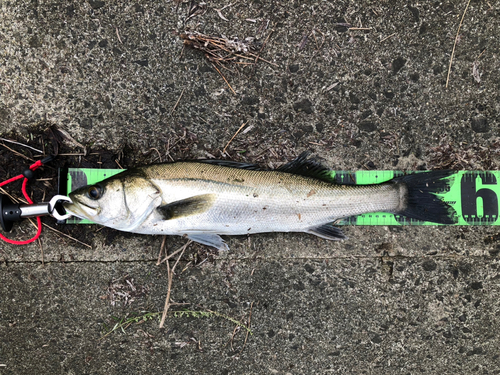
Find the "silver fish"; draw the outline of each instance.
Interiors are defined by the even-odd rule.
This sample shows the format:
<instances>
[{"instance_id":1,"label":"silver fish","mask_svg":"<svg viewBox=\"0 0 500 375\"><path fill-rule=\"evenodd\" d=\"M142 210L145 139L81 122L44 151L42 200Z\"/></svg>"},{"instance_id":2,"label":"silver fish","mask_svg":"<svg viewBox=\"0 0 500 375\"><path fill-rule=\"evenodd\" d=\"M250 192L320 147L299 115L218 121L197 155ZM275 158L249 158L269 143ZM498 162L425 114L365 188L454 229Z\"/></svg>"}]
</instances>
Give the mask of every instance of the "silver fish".
<instances>
[{"instance_id":1,"label":"silver fish","mask_svg":"<svg viewBox=\"0 0 500 375\"><path fill-rule=\"evenodd\" d=\"M72 202L64 205L69 213L118 230L143 234L184 235L197 242L221 249L228 249L220 235L239 235L268 232L306 232L331 240L346 239L342 231L331 224L339 219L370 212L383 212L396 213L411 218L440 223L454 223L455 215L453 209L435 195L448 187L447 177L453 172L447 171L435 171L403 176L381 184L360 186L336 184L329 170L303 153L295 160L275 170L263 170L252 164L209 160L194 162L178 162L146 166L127 170L96 184L79 188L69 195Z\"/></svg>"}]
</instances>

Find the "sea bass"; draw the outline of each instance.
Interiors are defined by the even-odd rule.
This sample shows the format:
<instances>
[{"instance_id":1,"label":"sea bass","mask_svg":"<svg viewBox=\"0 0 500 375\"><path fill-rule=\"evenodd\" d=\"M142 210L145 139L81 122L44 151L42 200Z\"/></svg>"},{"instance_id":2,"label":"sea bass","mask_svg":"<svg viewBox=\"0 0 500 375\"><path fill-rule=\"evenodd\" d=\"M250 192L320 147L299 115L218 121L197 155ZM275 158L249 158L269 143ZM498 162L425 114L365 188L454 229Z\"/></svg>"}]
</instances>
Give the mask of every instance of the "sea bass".
<instances>
[{"instance_id":1,"label":"sea bass","mask_svg":"<svg viewBox=\"0 0 500 375\"><path fill-rule=\"evenodd\" d=\"M402 176L381 184L360 186L336 184L329 170L313 159L308 158L307 151L293 161L275 170L262 170L257 165L219 160L165 163L129 169L94 185L90 185L77 189L69 195L72 202L64 205L69 213L118 230L146 234L173 235L185 235L194 241L221 249L228 249L220 235L239 235L268 232L306 232L330 240L346 239L341 230L332 225L338 219L370 212L385 212L399 214L411 218L438 223L449 224L455 221L454 210L434 194L447 189L449 182L445 179L453 172L447 171L433 171Z\"/></svg>"}]
</instances>

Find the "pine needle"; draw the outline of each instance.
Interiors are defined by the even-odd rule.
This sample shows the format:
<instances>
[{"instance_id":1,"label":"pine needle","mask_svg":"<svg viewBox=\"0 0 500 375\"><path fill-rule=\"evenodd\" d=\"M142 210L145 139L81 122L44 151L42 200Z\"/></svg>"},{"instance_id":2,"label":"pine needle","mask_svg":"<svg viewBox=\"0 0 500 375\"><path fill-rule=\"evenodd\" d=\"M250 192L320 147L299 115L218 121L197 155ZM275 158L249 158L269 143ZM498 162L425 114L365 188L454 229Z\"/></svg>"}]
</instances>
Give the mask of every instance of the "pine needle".
<instances>
[{"instance_id":1,"label":"pine needle","mask_svg":"<svg viewBox=\"0 0 500 375\"><path fill-rule=\"evenodd\" d=\"M456 45L458 40L460 30L465 16L470 3L470 0L468 0L467 4L461 19L456 35L450 59L449 67L447 77L446 86L444 87L448 88L449 80L451 72L451 69L455 52Z\"/></svg>"}]
</instances>

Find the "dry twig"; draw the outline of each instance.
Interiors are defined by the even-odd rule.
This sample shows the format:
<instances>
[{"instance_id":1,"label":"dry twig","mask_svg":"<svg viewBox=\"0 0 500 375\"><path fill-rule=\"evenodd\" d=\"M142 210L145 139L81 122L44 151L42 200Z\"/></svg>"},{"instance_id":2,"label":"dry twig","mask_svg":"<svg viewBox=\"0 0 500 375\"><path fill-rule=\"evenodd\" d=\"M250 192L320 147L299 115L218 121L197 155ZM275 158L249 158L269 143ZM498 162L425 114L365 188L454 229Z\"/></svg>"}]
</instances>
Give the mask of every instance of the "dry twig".
<instances>
[{"instance_id":1,"label":"dry twig","mask_svg":"<svg viewBox=\"0 0 500 375\"><path fill-rule=\"evenodd\" d=\"M451 69L453 61L455 50L459 35L460 30L466 13L470 3L470 0L468 0L467 4L461 19L460 22L456 35L450 59L449 67L447 76L446 85L445 87L448 88L449 80L451 72Z\"/></svg>"},{"instance_id":2,"label":"dry twig","mask_svg":"<svg viewBox=\"0 0 500 375\"><path fill-rule=\"evenodd\" d=\"M272 65L276 66L278 65L259 57L272 32L269 35L263 43L257 42L255 38L249 37L242 40L237 38L229 39L223 36L221 37L208 36L197 32L187 32L179 35L184 42L184 45L204 52L207 59L212 62L217 64L226 63L241 63L240 58L253 60L256 62L260 60Z\"/></svg>"},{"instance_id":3,"label":"dry twig","mask_svg":"<svg viewBox=\"0 0 500 375\"><path fill-rule=\"evenodd\" d=\"M277 67L279 65L270 62L261 58L260 55L265 47L270 37L274 30L271 30L269 34L264 41L256 57L255 56L254 64L256 64L259 59Z\"/></svg>"},{"instance_id":4,"label":"dry twig","mask_svg":"<svg viewBox=\"0 0 500 375\"><path fill-rule=\"evenodd\" d=\"M245 38L243 41L237 38L229 39L224 36L218 37L210 36L195 32L186 32L179 35L183 41L184 45L204 52L206 58L211 62L213 67L221 76L233 93L236 95L235 91L231 86L226 78L216 66L219 65L232 63L238 65L255 65L258 59L274 66L278 66L267 60L263 59L260 55L270 35L266 39L264 43L257 42L254 38ZM253 63L246 62L241 60L249 60Z\"/></svg>"},{"instance_id":5,"label":"dry twig","mask_svg":"<svg viewBox=\"0 0 500 375\"><path fill-rule=\"evenodd\" d=\"M158 254L158 259L156 265L160 265L161 263L161 259L164 249L166 242L167 236L164 236L160 249L159 256Z\"/></svg>"},{"instance_id":6,"label":"dry twig","mask_svg":"<svg viewBox=\"0 0 500 375\"><path fill-rule=\"evenodd\" d=\"M170 113L170 115L174 112L180 101L184 93L185 89L186 88L184 88L181 93L178 99L175 104Z\"/></svg>"},{"instance_id":7,"label":"dry twig","mask_svg":"<svg viewBox=\"0 0 500 375\"><path fill-rule=\"evenodd\" d=\"M213 8L218 14L220 18L226 21L230 21L222 15L222 10L224 10L224 9L232 6L233 5L232 3L230 4L225 6L219 9Z\"/></svg>"},{"instance_id":8,"label":"dry twig","mask_svg":"<svg viewBox=\"0 0 500 375\"><path fill-rule=\"evenodd\" d=\"M250 56L255 58L257 56L252 52L258 50L260 46L253 38L247 38L244 40L239 40L237 37L232 40L222 37L215 37L206 35L196 32L187 32L179 35L184 42L184 45L204 52L209 61L217 63L237 62L238 54Z\"/></svg>"},{"instance_id":9,"label":"dry twig","mask_svg":"<svg viewBox=\"0 0 500 375\"><path fill-rule=\"evenodd\" d=\"M167 262L168 282L168 289L163 312L159 328L163 328L165 321L170 305L170 300L171 290L174 272L176 267L180 260L186 248L194 241L190 240L178 250L165 258ZM177 259L173 267L171 269L168 260L171 256L180 251L182 252Z\"/></svg>"},{"instance_id":10,"label":"dry twig","mask_svg":"<svg viewBox=\"0 0 500 375\"><path fill-rule=\"evenodd\" d=\"M165 262L172 258L173 256L186 249L193 241L191 240L189 240L186 244L181 247L169 255L168 255L162 260L158 263L160 264Z\"/></svg>"},{"instance_id":11,"label":"dry twig","mask_svg":"<svg viewBox=\"0 0 500 375\"><path fill-rule=\"evenodd\" d=\"M119 32L118 27L115 27L116 34L118 39L121 45L122 44L123 44L122 40L121 40Z\"/></svg>"},{"instance_id":12,"label":"dry twig","mask_svg":"<svg viewBox=\"0 0 500 375\"><path fill-rule=\"evenodd\" d=\"M32 162L35 162L35 160L20 153L12 149L4 144L2 144L2 146L8 149L8 150L21 157Z\"/></svg>"},{"instance_id":13,"label":"dry twig","mask_svg":"<svg viewBox=\"0 0 500 375\"><path fill-rule=\"evenodd\" d=\"M214 68L221 76L232 92L236 95L237 95L235 91L231 86L225 77L216 66L212 63L212 65Z\"/></svg>"},{"instance_id":14,"label":"dry twig","mask_svg":"<svg viewBox=\"0 0 500 375\"><path fill-rule=\"evenodd\" d=\"M228 142L224 148L223 151L223 153L225 153L227 148L229 145L238 134L246 125L248 122L248 121L244 123L243 123L233 136Z\"/></svg>"},{"instance_id":15,"label":"dry twig","mask_svg":"<svg viewBox=\"0 0 500 375\"><path fill-rule=\"evenodd\" d=\"M382 39L379 43L381 43L385 41L386 40L387 40L397 34L395 33L392 34Z\"/></svg>"},{"instance_id":16,"label":"dry twig","mask_svg":"<svg viewBox=\"0 0 500 375\"><path fill-rule=\"evenodd\" d=\"M14 197L1 187L0 188L0 193L1 193L8 196L14 203L18 203L21 202L25 204L29 204L28 203L25 199L21 198Z\"/></svg>"},{"instance_id":17,"label":"dry twig","mask_svg":"<svg viewBox=\"0 0 500 375\"><path fill-rule=\"evenodd\" d=\"M0 137L0 140L6 142L15 144L20 146L25 147L38 152L42 154L43 154L43 151L27 145L17 142L4 138Z\"/></svg>"},{"instance_id":18,"label":"dry twig","mask_svg":"<svg viewBox=\"0 0 500 375\"><path fill-rule=\"evenodd\" d=\"M250 331L251 332L250 328L251 324L252 310L254 302L252 300L250 307L249 317L247 323L247 330L244 342L242 347L240 351L240 355L241 354L247 342Z\"/></svg>"},{"instance_id":19,"label":"dry twig","mask_svg":"<svg viewBox=\"0 0 500 375\"><path fill-rule=\"evenodd\" d=\"M70 239L87 247L91 249L92 249L92 246L81 241L58 230L46 224L42 224L45 225L43 226L53 231L62 236L64 236Z\"/></svg>"}]
</instances>

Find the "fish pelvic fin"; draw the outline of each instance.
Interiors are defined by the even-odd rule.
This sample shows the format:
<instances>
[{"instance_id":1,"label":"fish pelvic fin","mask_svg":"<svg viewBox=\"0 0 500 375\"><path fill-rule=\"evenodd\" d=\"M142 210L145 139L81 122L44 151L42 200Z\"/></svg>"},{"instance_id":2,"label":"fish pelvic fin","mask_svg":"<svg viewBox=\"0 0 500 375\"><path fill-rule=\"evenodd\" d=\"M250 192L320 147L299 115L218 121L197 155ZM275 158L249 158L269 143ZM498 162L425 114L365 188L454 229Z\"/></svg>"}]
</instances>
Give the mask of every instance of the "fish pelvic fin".
<instances>
[{"instance_id":1,"label":"fish pelvic fin","mask_svg":"<svg viewBox=\"0 0 500 375\"><path fill-rule=\"evenodd\" d=\"M165 205L160 206L156 209L161 213L163 220L170 220L193 215L199 214L209 209L213 204L216 198L216 194L203 194L172 202Z\"/></svg>"},{"instance_id":2,"label":"fish pelvic fin","mask_svg":"<svg viewBox=\"0 0 500 375\"><path fill-rule=\"evenodd\" d=\"M453 224L457 222L457 216L455 210L449 205L436 195L449 191L451 181L447 178L454 173L454 171L445 171L432 171L413 174L395 178L392 181L398 184L404 184L406 187L406 193L403 198L402 209L395 213L405 216L409 218L443 224Z\"/></svg>"},{"instance_id":3,"label":"fish pelvic fin","mask_svg":"<svg viewBox=\"0 0 500 375\"><path fill-rule=\"evenodd\" d=\"M347 239L347 238L340 228L334 227L332 223L328 223L314 228L309 228L306 232L328 240L343 240Z\"/></svg>"}]
</instances>

